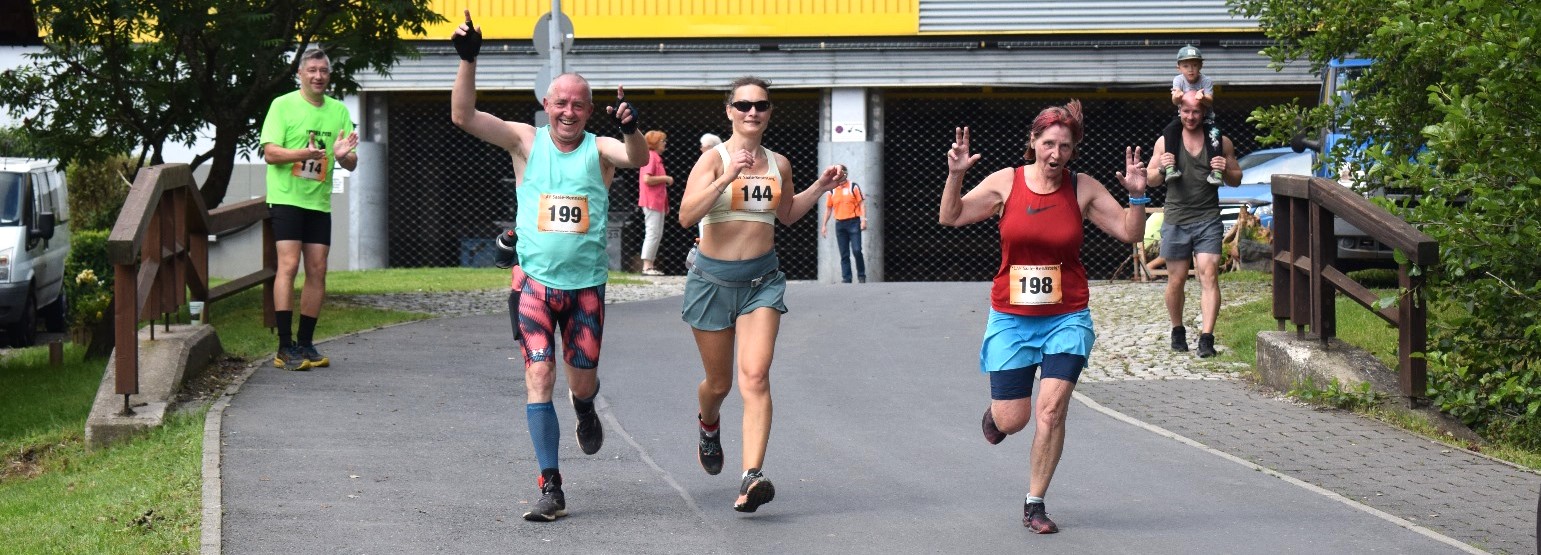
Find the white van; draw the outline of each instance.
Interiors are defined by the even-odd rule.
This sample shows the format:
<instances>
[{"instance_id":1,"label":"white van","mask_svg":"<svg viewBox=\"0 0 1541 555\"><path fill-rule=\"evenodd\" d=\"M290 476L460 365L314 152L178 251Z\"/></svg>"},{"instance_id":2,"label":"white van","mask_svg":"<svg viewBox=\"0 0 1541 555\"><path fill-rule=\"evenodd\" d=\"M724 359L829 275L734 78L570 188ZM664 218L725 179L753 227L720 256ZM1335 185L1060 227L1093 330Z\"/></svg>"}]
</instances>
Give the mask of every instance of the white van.
<instances>
[{"instance_id":1,"label":"white van","mask_svg":"<svg viewBox=\"0 0 1541 555\"><path fill-rule=\"evenodd\" d=\"M11 346L31 346L36 340L37 325L40 314L50 332L65 332L67 303L63 286L66 259L70 249L65 179L56 162L15 158L0 158L0 328L4 329L4 341Z\"/></svg>"}]
</instances>

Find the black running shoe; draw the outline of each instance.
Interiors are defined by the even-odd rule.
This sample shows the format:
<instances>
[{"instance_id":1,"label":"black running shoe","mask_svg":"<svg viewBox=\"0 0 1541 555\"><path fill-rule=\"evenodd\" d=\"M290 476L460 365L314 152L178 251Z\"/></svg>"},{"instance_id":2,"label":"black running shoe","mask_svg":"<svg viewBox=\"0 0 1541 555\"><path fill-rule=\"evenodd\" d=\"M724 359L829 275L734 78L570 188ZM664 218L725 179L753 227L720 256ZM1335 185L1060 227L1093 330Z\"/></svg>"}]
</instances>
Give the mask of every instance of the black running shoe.
<instances>
[{"instance_id":1,"label":"black running shoe","mask_svg":"<svg viewBox=\"0 0 1541 555\"><path fill-rule=\"evenodd\" d=\"M998 429L994 420L991 408L988 405L982 419L982 429L985 440L993 445L1001 443L1008 435Z\"/></svg>"},{"instance_id":2,"label":"black running shoe","mask_svg":"<svg viewBox=\"0 0 1541 555\"><path fill-rule=\"evenodd\" d=\"M329 359L318 351L313 345L302 345L297 347L299 352L305 360L307 368L329 367Z\"/></svg>"},{"instance_id":3,"label":"black running shoe","mask_svg":"<svg viewBox=\"0 0 1541 555\"><path fill-rule=\"evenodd\" d=\"M740 512L755 512L758 507L773 500L775 495L774 485L760 473L759 469L752 469L745 474L741 483L740 494L741 500L735 503L734 510Z\"/></svg>"},{"instance_id":4,"label":"black running shoe","mask_svg":"<svg viewBox=\"0 0 1541 555\"><path fill-rule=\"evenodd\" d=\"M1181 326L1172 327L1171 338L1171 350L1177 352L1188 352L1188 347L1186 341L1185 327Z\"/></svg>"},{"instance_id":5,"label":"black running shoe","mask_svg":"<svg viewBox=\"0 0 1541 555\"><path fill-rule=\"evenodd\" d=\"M308 370L310 367L302 352L301 353L297 346L292 345L288 347L281 347L277 352L273 361L273 366L277 368L294 371Z\"/></svg>"},{"instance_id":6,"label":"black running shoe","mask_svg":"<svg viewBox=\"0 0 1541 555\"><path fill-rule=\"evenodd\" d=\"M580 402L569 390L570 399L574 405L577 417L577 424L575 428L576 440L583 452L588 455L593 455L601 449L603 442L603 431L599 416L593 405L592 400L587 403ZM597 396L597 387L595 395Z\"/></svg>"},{"instance_id":7,"label":"black running shoe","mask_svg":"<svg viewBox=\"0 0 1541 555\"><path fill-rule=\"evenodd\" d=\"M716 475L721 472L724 460L720 437L720 428L717 434L709 434L702 428L699 433L698 459L703 469L710 475ZM700 418L698 414L698 423Z\"/></svg>"},{"instance_id":8,"label":"black running shoe","mask_svg":"<svg viewBox=\"0 0 1541 555\"><path fill-rule=\"evenodd\" d=\"M1044 503L1038 502L1036 503L1024 503L1024 510L1023 524L1032 531L1039 534L1050 534L1058 532L1057 525L1047 517Z\"/></svg>"},{"instance_id":9,"label":"black running shoe","mask_svg":"<svg viewBox=\"0 0 1541 555\"><path fill-rule=\"evenodd\" d=\"M1214 357L1217 353L1214 347L1214 338L1213 334L1207 333L1201 333L1198 343L1197 350L1197 355L1201 358Z\"/></svg>"},{"instance_id":10,"label":"black running shoe","mask_svg":"<svg viewBox=\"0 0 1541 555\"><path fill-rule=\"evenodd\" d=\"M524 520L542 522L550 522L567 515L565 507L565 497L561 487L561 479L559 474L552 474L553 478L548 480L544 474L537 480L543 496L523 515Z\"/></svg>"}]
</instances>

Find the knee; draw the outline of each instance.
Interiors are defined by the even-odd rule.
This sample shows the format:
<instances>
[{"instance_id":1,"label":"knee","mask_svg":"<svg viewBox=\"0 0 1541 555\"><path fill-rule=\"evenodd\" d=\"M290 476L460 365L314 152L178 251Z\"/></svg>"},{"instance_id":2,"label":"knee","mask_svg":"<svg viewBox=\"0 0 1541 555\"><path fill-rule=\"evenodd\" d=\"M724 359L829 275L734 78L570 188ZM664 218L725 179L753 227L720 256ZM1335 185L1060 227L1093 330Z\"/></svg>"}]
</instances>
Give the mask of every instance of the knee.
<instances>
[{"instance_id":1,"label":"knee","mask_svg":"<svg viewBox=\"0 0 1541 555\"><path fill-rule=\"evenodd\" d=\"M1008 414L995 419L997 429L1008 435L1015 434L1022 431L1029 423L1031 418L1029 412L1022 412L1020 417Z\"/></svg>"},{"instance_id":2,"label":"knee","mask_svg":"<svg viewBox=\"0 0 1541 555\"><path fill-rule=\"evenodd\" d=\"M1038 426L1043 429L1063 429L1065 422L1065 410L1057 407L1050 406L1040 407L1037 412Z\"/></svg>"},{"instance_id":3,"label":"knee","mask_svg":"<svg viewBox=\"0 0 1541 555\"><path fill-rule=\"evenodd\" d=\"M525 372L525 376L527 388L532 391L549 391L554 387L555 379L554 365L546 363L527 365Z\"/></svg>"},{"instance_id":4,"label":"knee","mask_svg":"<svg viewBox=\"0 0 1541 555\"><path fill-rule=\"evenodd\" d=\"M732 381L730 378L726 379L721 378L715 379L709 376L702 382L702 389L707 393L712 396L720 398L725 397L730 393L732 386Z\"/></svg>"},{"instance_id":5,"label":"knee","mask_svg":"<svg viewBox=\"0 0 1541 555\"><path fill-rule=\"evenodd\" d=\"M757 369L755 370L741 370L739 378L739 388L742 395L747 396L761 396L768 395L769 389L769 374L768 369Z\"/></svg>"}]
</instances>

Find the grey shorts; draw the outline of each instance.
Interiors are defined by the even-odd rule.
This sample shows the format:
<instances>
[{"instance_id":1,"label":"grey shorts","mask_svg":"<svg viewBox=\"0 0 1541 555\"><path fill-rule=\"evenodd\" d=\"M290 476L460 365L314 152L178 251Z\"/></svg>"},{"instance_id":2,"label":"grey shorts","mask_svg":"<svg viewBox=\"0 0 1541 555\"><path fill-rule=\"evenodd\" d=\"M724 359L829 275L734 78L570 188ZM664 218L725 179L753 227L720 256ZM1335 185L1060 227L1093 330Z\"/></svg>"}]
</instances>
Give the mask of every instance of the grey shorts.
<instances>
[{"instance_id":1,"label":"grey shorts","mask_svg":"<svg viewBox=\"0 0 1541 555\"><path fill-rule=\"evenodd\" d=\"M681 319L694 328L706 331L716 331L733 327L737 317L767 306L783 313L789 311L783 301L787 283L784 274L779 271L779 259L774 250L757 258L738 261L724 261L697 254L694 269L687 274ZM717 281L746 284L743 286L725 286L703 277L700 272L708 274ZM752 285L747 283L763 277Z\"/></svg>"},{"instance_id":2,"label":"grey shorts","mask_svg":"<svg viewBox=\"0 0 1541 555\"><path fill-rule=\"evenodd\" d=\"M1219 256L1225 228L1219 218L1210 221L1191 224L1162 224L1159 254L1167 260L1188 260L1196 253L1214 254Z\"/></svg>"}]
</instances>

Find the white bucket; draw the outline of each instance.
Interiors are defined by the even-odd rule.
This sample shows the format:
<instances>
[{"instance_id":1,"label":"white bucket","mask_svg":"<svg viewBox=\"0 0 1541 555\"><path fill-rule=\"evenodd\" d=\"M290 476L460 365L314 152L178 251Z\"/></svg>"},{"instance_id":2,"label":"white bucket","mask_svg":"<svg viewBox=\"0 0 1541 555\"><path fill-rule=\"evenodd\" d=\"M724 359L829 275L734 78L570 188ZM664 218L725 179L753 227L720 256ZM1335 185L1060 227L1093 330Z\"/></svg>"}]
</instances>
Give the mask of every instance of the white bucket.
<instances>
[{"instance_id":1,"label":"white bucket","mask_svg":"<svg viewBox=\"0 0 1541 555\"><path fill-rule=\"evenodd\" d=\"M200 301L188 301L190 317L194 325L199 325L203 324L203 314L204 302Z\"/></svg>"}]
</instances>

